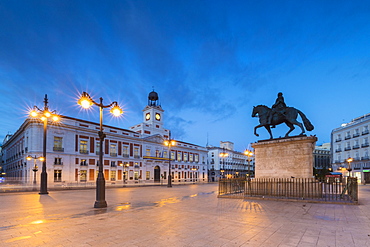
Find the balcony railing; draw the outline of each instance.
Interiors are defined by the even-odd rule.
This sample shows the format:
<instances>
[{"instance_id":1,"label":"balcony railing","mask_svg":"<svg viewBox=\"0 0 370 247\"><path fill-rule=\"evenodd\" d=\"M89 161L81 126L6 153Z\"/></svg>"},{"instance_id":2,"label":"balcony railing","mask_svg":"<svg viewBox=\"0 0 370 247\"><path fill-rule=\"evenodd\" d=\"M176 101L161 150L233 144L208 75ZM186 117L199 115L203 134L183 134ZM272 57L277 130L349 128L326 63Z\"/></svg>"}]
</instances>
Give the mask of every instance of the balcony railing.
<instances>
[{"instance_id":1,"label":"balcony railing","mask_svg":"<svg viewBox=\"0 0 370 247\"><path fill-rule=\"evenodd\" d=\"M338 138L334 141L337 142L339 142L343 139L339 138Z\"/></svg>"},{"instance_id":2,"label":"balcony railing","mask_svg":"<svg viewBox=\"0 0 370 247\"><path fill-rule=\"evenodd\" d=\"M341 148L339 148L334 151L336 152L341 152L342 151Z\"/></svg>"},{"instance_id":3,"label":"balcony railing","mask_svg":"<svg viewBox=\"0 0 370 247\"><path fill-rule=\"evenodd\" d=\"M369 143L365 143L360 146L362 147L369 147Z\"/></svg>"},{"instance_id":4,"label":"balcony railing","mask_svg":"<svg viewBox=\"0 0 370 247\"><path fill-rule=\"evenodd\" d=\"M356 134L353 134L354 139L355 137L359 137L361 135L358 133L354 133Z\"/></svg>"},{"instance_id":5,"label":"balcony railing","mask_svg":"<svg viewBox=\"0 0 370 247\"><path fill-rule=\"evenodd\" d=\"M63 165L63 162L54 162L54 165Z\"/></svg>"},{"instance_id":6,"label":"balcony railing","mask_svg":"<svg viewBox=\"0 0 370 247\"><path fill-rule=\"evenodd\" d=\"M83 154L89 154L89 151L87 150L80 150L80 153Z\"/></svg>"},{"instance_id":7,"label":"balcony railing","mask_svg":"<svg viewBox=\"0 0 370 247\"><path fill-rule=\"evenodd\" d=\"M138 155L134 155L134 158L140 158L140 156Z\"/></svg>"},{"instance_id":8,"label":"balcony railing","mask_svg":"<svg viewBox=\"0 0 370 247\"><path fill-rule=\"evenodd\" d=\"M113 157L117 157L117 153L110 153L110 156Z\"/></svg>"},{"instance_id":9,"label":"balcony railing","mask_svg":"<svg viewBox=\"0 0 370 247\"><path fill-rule=\"evenodd\" d=\"M369 134L369 130L366 130L362 132L362 136L363 135Z\"/></svg>"},{"instance_id":10,"label":"balcony railing","mask_svg":"<svg viewBox=\"0 0 370 247\"><path fill-rule=\"evenodd\" d=\"M355 145L354 144L353 149L357 149L361 147L359 145Z\"/></svg>"},{"instance_id":11,"label":"balcony railing","mask_svg":"<svg viewBox=\"0 0 370 247\"><path fill-rule=\"evenodd\" d=\"M370 157L369 156L365 156L360 159L362 160L369 160Z\"/></svg>"},{"instance_id":12,"label":"balcony railing","mask_svg":"<svg viewBox=\"0 0 370 247\"><path fill-rule=\"evenodd\" d=\"M121 156L125 157L129 157L129 154L125 154L125 153Z\"/></svg>"},{"instance_id":13,"label":"balcony railing","mask_svg":"<svg viewBox=\"0 0 370 247\"><path fill-rule=\"evenodd\" d=\"M344 150L347 151L351 150L351 147L345 147Z\"/></svg>"},{"instance_id":14,"label":"balcony railing","mask_svg":"<svg viewBox=\"0 0 370 247\"><path fill-rule=\"evenodd\" d=\"M80 165L81 166L87 166L89 165L85 162L81 162Z\"/></svg>"},{"instance_id":15,"label":"balcony railing","mask_svg":"<svg viewBox=\"0 0 370 247\"><path fill-rule=\"evenodd\" d=\"M351 139L351 136L347 135L346 137L345 135L345 140Z\"/></svg>"},{"instance_id":16,"label":"balcony railing","mask_svg":"<svg viewBox=\"0 0 370 247\"><path fill-rule=\"evenodd\" d=\"M60 147L53 147L53 151L60 152L64 152L64 148Z\"/></svg>"}]
</instances>

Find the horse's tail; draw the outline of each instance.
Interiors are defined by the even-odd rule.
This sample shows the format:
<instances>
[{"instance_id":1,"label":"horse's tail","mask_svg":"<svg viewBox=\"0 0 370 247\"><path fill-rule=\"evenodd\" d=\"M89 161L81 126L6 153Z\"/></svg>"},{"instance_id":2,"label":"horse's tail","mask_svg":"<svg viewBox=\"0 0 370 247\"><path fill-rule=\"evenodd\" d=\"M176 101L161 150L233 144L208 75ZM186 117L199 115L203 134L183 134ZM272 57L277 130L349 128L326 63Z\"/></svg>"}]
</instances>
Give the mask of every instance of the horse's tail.
<instances>
[{"instance_id":1,"label":"horse's tail","mask_svg":"<svg viewBox=\"0 0 370 247\"><path fill-rule=\"evenodd\" d=\"M297 109L297 111L301 117L303 121L305 127L307 131L311 131L315 128L314 127L312 124L305 115L305 114L301 112L301 111Z\"/></svg>"}]
</instances>

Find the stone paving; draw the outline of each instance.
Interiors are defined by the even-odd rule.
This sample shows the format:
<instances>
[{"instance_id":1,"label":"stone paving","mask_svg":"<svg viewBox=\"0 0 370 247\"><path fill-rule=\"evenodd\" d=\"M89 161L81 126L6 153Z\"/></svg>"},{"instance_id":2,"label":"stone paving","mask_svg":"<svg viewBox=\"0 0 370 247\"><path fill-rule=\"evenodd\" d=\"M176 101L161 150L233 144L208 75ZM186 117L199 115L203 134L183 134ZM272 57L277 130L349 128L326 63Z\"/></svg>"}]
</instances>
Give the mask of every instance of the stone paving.
<instances>
[{"instance_id":1,"label":"stone paving","mask_svg":"<svg viewBox=\"0 0 370 247\"><path fill-rule=\"evenodd\" d=\"M51 191L49 195L40 195L34 192L0 193L0 246L132 246L136 247L153 246L277 246L285 247L294 246L370 246L370 186L359 186L360 205L345 205L259 200L252 200L217 198L217 184L202 184L177 186L170 188L164 186L112 188L106 190L107 209L94 209L95 190Z\"/></svg>"}]
</instances>

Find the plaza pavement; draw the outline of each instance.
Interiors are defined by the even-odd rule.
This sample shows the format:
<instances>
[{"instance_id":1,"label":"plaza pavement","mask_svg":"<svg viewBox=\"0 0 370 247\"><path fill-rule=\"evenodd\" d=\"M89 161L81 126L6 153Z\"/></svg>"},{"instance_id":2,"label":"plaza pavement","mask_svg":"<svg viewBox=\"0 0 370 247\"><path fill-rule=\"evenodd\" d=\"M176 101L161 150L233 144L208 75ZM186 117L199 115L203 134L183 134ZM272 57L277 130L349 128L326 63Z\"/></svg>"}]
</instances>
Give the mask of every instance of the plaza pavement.
<instances>
[{"instance_id":1,"label":"plaza pavement","mask_svg":"<svg viewBox=\"0 0 370 247\"><path fill-rule=\"evenodd\" d=\"M95 190L78 190L50 191L50 195L40 195L34 192L0 193L0 246L116 246L263 246L370 246L370 186L359 186L359 205L343 205L295 202L217 198L217 184L208 184L174 186L170 188L163 186L115 188L107 188L106 195L108 207L104 209L94 209Z\"/></svg>"}]
</instances>

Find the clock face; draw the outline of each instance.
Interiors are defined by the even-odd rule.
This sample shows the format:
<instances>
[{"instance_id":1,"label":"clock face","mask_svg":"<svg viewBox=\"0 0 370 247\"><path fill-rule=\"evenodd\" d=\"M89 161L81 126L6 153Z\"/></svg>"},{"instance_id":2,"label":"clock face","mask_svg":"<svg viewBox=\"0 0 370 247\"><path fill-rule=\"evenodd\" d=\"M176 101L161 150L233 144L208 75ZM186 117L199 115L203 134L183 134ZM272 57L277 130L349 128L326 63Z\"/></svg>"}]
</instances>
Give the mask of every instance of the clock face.
<instances>
[{"instance_id":1,"label":"clock face","mask_svg":"<svg viewBox=\"0 0 370 247\"><path fill-rule=\"evenodd\" d=\"M158 113L156 113L155 116L156 120L160 121L159 120L161 119L161 115Z\"/></svg>"},{"instance_id":2,"label":"clock face","mask_svg":"<svg viewBox=\"0 0 370 247\"><path fill-rule=\"evenodd\" d=\"M150 120L150 116L151 118L150 113L146 113L145 118L146 120Z\"/></svg>"}]
</instances>

